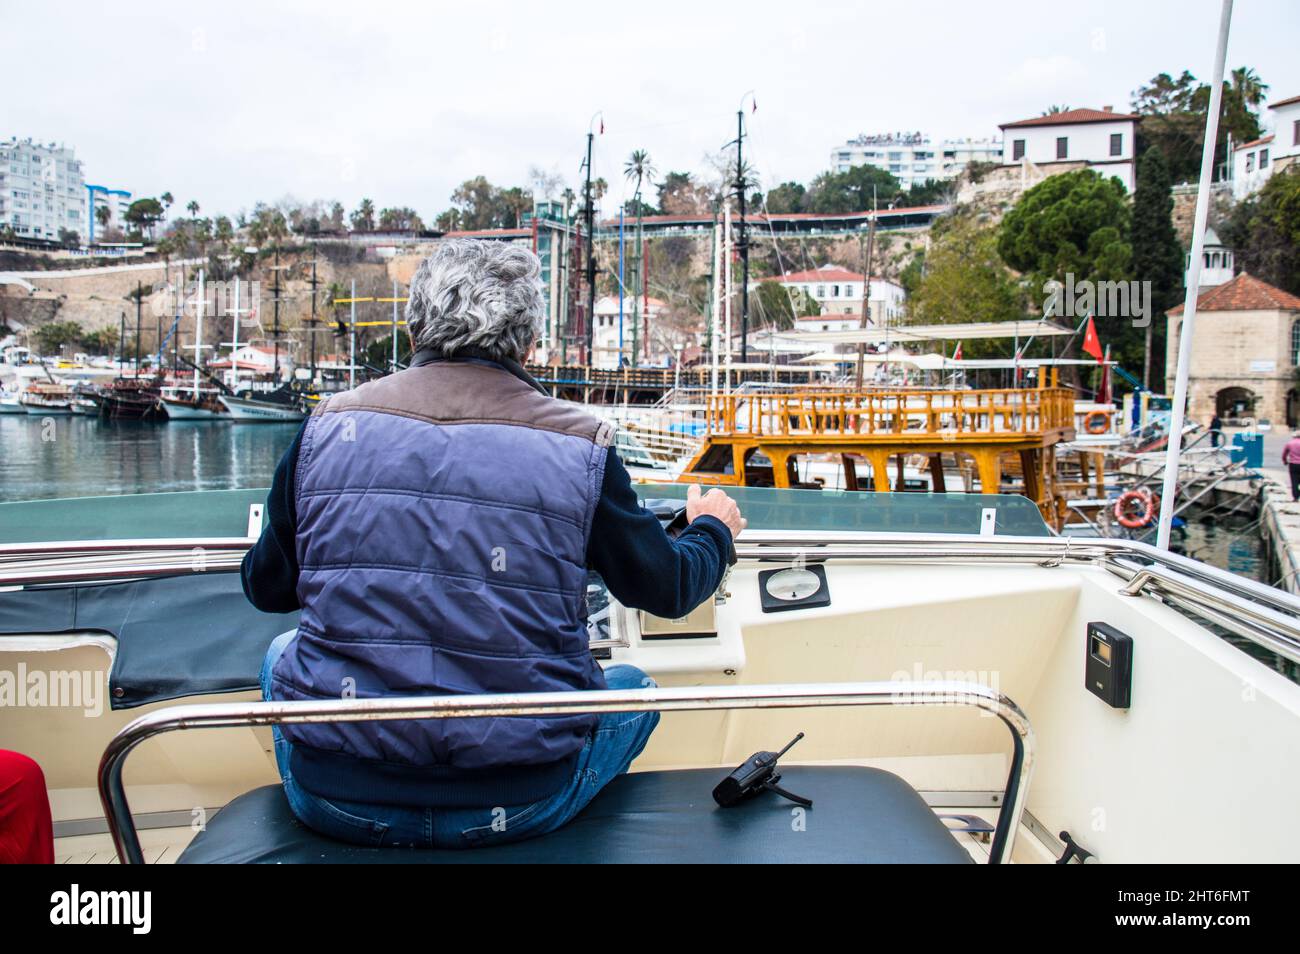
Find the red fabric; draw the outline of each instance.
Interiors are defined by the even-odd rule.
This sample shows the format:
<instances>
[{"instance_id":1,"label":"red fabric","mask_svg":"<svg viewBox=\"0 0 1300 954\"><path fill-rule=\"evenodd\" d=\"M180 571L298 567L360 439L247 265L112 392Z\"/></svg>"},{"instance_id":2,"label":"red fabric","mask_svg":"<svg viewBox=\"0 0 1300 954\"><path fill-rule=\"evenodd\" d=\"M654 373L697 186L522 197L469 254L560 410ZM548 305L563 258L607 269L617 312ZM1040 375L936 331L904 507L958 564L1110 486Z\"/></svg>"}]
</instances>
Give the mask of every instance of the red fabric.
<instances>
[{"instance_id":1,"label":"red fabric","mask_svg":"<svg viewBox=\"0 0 1300 954\"><path fill-rule=\"evenodd\" d=\"M52 817L43 774L38 764L28 757L15 752L0 750L0 864L52 864L54 860Z\"/></svg>"},{"instance_id":2,"label":"red fabric","mask_svg":"<svg viewBox=\"0 0 1300 954\"><path fill-rule=\"evenodd\" d=\"M1103 363L1102 375L1096 398L1097 403L1103 403L1108 404L1112 402L1110 371L1110 363ZM1109 362L1109 347L1106 348L1106 361Z\"/></svg>"},{"instance_id":3,"label":"red fabric","mask_svg":"<svg viewBox=\"0 0 1300 954\"><path fill-rule=\"evenodd\" d=\"M1082 346L1082 350L1099 362L1103 360L1103 353L1092 315L1091 314L1088 318L1085 336Z\"/></svg>"}]
</instances>

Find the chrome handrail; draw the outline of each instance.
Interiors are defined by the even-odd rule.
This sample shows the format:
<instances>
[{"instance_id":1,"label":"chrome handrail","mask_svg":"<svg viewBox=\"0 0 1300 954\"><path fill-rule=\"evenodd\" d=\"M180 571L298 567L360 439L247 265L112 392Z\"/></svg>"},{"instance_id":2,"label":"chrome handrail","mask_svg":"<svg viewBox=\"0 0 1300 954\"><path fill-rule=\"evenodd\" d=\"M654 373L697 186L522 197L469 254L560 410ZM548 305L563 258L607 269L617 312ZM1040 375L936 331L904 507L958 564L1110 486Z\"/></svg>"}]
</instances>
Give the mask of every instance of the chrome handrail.
<instances>
[{"instance_id":1,"label":"chrome handrail","mask_svg":"<svg viewBox=\"0 0 1300 954\"><path fill-rule=\"evenodd\" d=\"M116 850L121 863L143 864L142 850L121 777L127 756L138 744L158 734L181 729L413 719L660 711L681 711L898 705L928 707L969 706L997 715L1012 735L1013 753L988 863L1009 863L1035 760L1034 734L1027 716L1012 699L986 686L969 682L900 681L859 683L684 687L515 694L495 694L207 704L168 707L143 715L120 730L105 749L98 771L98 790Z\"/></svg>"},{"instance_id":2,"label":"chrome handrail","mask_svg":"<svg viewBox=\"0 0 1300 954\"><path fill-rule=\"evenodd\" d=\"M1195 612L1199 606L1215 623L1294 662L1300 662L1300 597L1135 540L1110 538L834 531L746 530L735 544L739 559L793 562L824 559L891 562L1009 563L1090 565L1106 569L1128 583L1141 571L1152 566L1172 571L1176 577L1149 572L1137 592L1148 592ZM0 585L50 584L174 575L196 572L232 572L239 569L244 547L231 541L193 541L175 541L165 554L157 548L158 541L146 541L133 553L129 541L112 541L119 560L107 560L101 553L90 566L70 555L52 563L40 560L23 565L0 561ZM202 551L203 560L186 559L195 547ZM1260 605L1273 612L1260 620L1255 615ZM48 552L61 545L45 545Z\"/></svg>"},{"instance_id":3,"label":"chrome handrail","mask_svg":"<svg viewBox=\"0 0 1300 954\"><path fill-rule=\"evenodd\" d=\"M1247 600L1213 602L1205 600L1196 579L1165 568L1153 566L1138 568L1112 560L1106 568L1122 576L1125 569L1131 573L1120 592L1127 596L1137 596L1152 588L1164 599L1192 612L1202 612L1218 624L1241 634L1267 649L1293 662L1300 663L1300 631L1294 621L1267 607ZM1228 608L1241 616L1232 616L1227 613Z\"/></svg>"},{"instance_id":4,"label":"chrome handrail","mask_svg":"<svg viewBox=\"0 0 1300 954\"><path fill-rule=\"evenodd\" d=\"M1295 663L1300 664L1300 597L1137 541L1117 538L1025 537L985 537L976 535L804 533L776 535L746 533L735 545L740 559L796 562L835 559L892 562L1001 562L1052 565L1066 563L1098 566L1122 578L1127 596L1147 592L1196 614Z\"/></svg>"}]
</instances>

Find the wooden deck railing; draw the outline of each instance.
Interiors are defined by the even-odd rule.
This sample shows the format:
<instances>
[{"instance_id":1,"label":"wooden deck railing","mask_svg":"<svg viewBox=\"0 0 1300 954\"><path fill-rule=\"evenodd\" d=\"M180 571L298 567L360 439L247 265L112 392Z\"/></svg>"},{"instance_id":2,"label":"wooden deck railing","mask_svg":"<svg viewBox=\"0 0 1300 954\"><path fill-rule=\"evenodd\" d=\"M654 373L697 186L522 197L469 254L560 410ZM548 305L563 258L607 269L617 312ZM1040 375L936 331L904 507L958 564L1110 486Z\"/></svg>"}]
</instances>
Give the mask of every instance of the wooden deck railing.
<instances>
[{"instance_id":1,"label":"wooden deck railing","mask_svg":"<svg viewBox=\"0 0 1300 954\"><path fill-rule=\"evenodd\" d=\"M1037 436L1074 427L1074 395L1068 388L1034 389L809 391L784 393L715 395L708 397L707 420L710 434L776 437L884 437L963 439L1014 435Z\"/></svg>"}]
</instances>

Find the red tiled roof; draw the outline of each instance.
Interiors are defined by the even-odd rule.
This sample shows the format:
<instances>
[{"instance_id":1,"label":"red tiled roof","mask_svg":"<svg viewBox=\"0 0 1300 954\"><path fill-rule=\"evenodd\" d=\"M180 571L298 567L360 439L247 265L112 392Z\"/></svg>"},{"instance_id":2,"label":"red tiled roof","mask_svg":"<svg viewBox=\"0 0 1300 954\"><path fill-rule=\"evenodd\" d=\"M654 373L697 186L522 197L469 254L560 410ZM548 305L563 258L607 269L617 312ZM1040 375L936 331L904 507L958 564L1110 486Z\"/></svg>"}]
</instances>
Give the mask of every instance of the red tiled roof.
<instances>
[{"instance_id":1,"label":"red tiled roof","mask_svg":"<svg viewBox=\"0 0 1300 954\"><path fill-rule=\"evenodd\" d=\"M502 237L525 237L531 235L531 230L527 228L499 228L495 229L447 231L443 237L450 238Z\"/></svg>"},{"instance_id":2,"label":"red tiled roof","mask_svg":"<svg viewBox=\"0 0 1300 954\"><path fill-rule=\"evenodd\" d=\"M1294 96L1269 105L1269 109L1275 109L1293 104L1299 102L1300 102L1300 96Z\"/></svg>"},{"instance_id":3,"label":"red tiled roof","mask_svg":"<svg viewBox=\"0 0 1300 954\"><path fill-rule=\"evenodd\" d=\"M228 359L224 359L210 362L207 367L215 369L225 369L234 368L242 370L260 370L264 368L264 365L252 362L246 362L242 361L234 362Z\"/></svg>"},{"instance_id":4,"label":"red tiled roof","mask_svg":"<svg viewBox=\"0 0 1300 954\"><path fill-rule=\"evenodd\" d=\"M1237 151L1270 142L1274 140L1274 134L1269 135L1238 146L1234 147L1234 151Z\"/></svg>"},{"instance_id":5,"label":"red tiled roof","mask_svg":"<svg viewBox=\"0 0 1300 954\"><path fill-rule=\"evenodd\" d=\"M864 275L840 268L825 268L812 270L789 273L783 276L773 276L771 280L779 280L787 283L796 282L802 283L817 282L831 282L835 281L844 282L863 282Z\"/></svg>"},{"instance_id":6,"label":"red tiled roof","mask_svg":"<svg viewBox=\"0 0 1300 954\"><path fill-rule=\"evenodd\" d=\"M617 305L617 296L603 296L596 301L596 308L598 312L604 307L614 309ZM643 300L647 306L661 309L667 307L666 302L653 296L648 296ZM627 294L624 299L625 303L625 309L631 309L634 301L641 301L641 295Z\"/></svg>"},{"instance_id":7,"label":"red tiled roof","mask_svg":"<svg viewBox=\"0 0 1300 954\"><path fill-rule=\"evenodd\" d=\"M1285 310L1300 311L1300 298L1243 272L1230 281L1201 293L1197 300L1197 312L1268 310ZM1181 314L1185 308L1180 304L1167 312L1171 316Z\"/></svg>"},{"instance_id":8,"label":"red tiled roof","mask_svg":"<svg viewBox=\"0 0 1300 954\"><path fill-rule=\"evenodd\" d=\"M1000 129L1034 126L1048 126L1084 123L1139 120L1141 116L1086 108L1080 108L999 125Z\"/></svg>"}]
</instances>

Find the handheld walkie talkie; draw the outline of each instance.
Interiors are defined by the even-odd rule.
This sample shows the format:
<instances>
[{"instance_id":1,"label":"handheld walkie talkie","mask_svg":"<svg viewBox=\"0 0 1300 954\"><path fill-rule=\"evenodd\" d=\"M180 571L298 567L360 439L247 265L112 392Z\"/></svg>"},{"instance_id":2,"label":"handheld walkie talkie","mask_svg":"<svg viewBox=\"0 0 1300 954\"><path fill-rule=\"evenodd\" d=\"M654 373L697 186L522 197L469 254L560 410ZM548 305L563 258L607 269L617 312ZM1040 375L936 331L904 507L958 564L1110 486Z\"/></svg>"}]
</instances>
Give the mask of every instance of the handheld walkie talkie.
<instances>
[{"instance_id":1,"label":"handheld walkie talkie","mask_svg":"<svg viewBox=\"0 0 1300 954\"><path fill-rule=\"evenodd\" d=\"M781 775L778 770L778 760L788 752L805 734L801 732L779 752L761 751L756 753L739 766L716 786L711 794L720 807L730 807L766 791L771 791L804 807L812 807L812 801L782 789L779 785Z\"/></svg>"}]
</instances>

